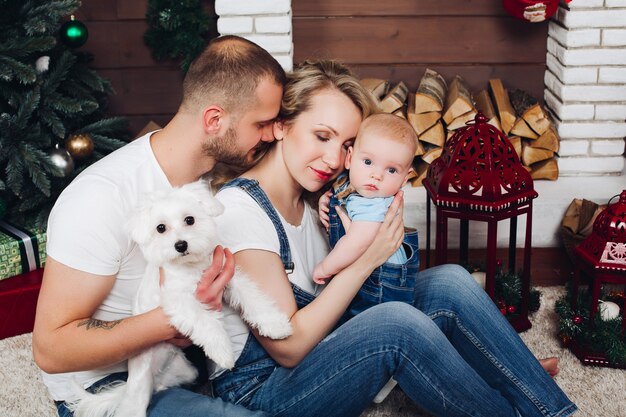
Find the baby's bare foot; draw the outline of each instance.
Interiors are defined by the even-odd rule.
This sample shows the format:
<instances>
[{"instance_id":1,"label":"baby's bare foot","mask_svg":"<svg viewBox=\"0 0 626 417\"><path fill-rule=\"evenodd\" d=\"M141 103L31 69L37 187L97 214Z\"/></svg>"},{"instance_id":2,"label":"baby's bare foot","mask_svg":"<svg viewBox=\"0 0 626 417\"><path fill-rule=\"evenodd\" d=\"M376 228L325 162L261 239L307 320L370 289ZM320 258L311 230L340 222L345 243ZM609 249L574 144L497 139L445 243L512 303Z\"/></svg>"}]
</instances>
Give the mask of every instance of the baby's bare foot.
<instances>
[{"instance_id":1,"label":"baby's bare foot","mask_svg":"<svg viewBox=\"0 0 626 417\"><path fill-rule=\"evenodd\" d=\"M551 357L549 358L540 359L539 361L541 365L544 369L551 377L555 377L559 372L558 364L560 360L556 357Z\"/></svg>"}]
</instances>

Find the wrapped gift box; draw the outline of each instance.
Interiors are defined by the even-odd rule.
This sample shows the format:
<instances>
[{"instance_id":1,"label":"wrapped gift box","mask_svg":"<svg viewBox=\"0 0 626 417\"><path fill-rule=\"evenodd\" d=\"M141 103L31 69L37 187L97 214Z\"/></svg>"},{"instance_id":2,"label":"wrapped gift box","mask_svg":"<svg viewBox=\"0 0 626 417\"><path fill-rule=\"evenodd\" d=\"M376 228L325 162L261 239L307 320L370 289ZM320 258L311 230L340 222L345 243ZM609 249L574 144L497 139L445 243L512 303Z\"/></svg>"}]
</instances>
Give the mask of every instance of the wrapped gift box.
<instances>
[{"instance_id":1,"label":"wrapped gift box","mask_svg":"<svg viewBox=\"0 0 626 417\"><path fill-rule=\"evenodd\" d=\"M23 227L15 224L0 220L0 280L2 280L39 269L44 264L45 258L46 235L45 231L32 227Z\"/></svg>"},{"instance_id":2,"label":"wrapped gift box","mask_svg":"<svg viewBox=\"0 0 626 417\"><path fill-rule=\"evenodd\" d=\"M0 281L0 339L6 338L22 334L31 332L33 328L37 301L43 274L43 268L32 271Z\"/></svg>"}]
</instances>

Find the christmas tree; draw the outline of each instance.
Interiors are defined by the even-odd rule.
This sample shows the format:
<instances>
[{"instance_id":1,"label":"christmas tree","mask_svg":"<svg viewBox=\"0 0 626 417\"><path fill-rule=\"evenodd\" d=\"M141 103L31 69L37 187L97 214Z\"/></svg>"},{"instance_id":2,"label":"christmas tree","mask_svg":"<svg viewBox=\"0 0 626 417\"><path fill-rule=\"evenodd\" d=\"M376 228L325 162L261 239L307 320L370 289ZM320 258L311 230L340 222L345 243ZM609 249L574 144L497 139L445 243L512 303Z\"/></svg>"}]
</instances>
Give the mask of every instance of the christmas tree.
<instances>
[{"instance_id":1,"label":"christmas tree","mask_svg":"<svg viewBox=\"0 0 626 417\"><path fill-rule=\"evenodd\" d=\"M146 18L149 27L144 36L145 43L152 51L153 57L157 60L172 59L179 60L183 71L187 70L194 58L199 55L206 46L208 41L217 36L217 17L214 13L210 15L206 13L200 0L149 0Z\"/></svg>"},{"instance_id":2,"label":"christmas tree","mask_svg":"<svg viewBox=\"0 0 626 417\"><path fill-rule=\"evenodd\" d=\"M87 166L126 143L127 135L127 121L122 118L106 118L105 111L109 95L113 93L110 83L88 67L92 59L89 54L72 49L83 44L87 38L87 28L80 22L72 20L62 25L62 20L75 11L80 5L79 0L0 0L0 137L0 217L22 222L26 219L36 221L39 225L44 224L51 208L59 194L70 181Z\"/></svg>"}]
</instances>

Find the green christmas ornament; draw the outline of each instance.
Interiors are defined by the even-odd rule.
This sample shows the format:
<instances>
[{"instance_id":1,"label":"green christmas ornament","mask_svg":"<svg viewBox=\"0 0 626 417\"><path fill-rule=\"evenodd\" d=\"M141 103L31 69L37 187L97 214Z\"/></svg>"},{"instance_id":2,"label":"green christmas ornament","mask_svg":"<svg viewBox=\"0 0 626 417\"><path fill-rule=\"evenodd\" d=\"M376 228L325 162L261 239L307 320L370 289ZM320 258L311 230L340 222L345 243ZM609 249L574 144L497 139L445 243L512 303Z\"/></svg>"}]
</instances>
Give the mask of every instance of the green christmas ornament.
<instances>
[{"instance_id":1,"label":"green christmas ornament","mask_svg":"<svg viewBox=\"0 0 626 417\"><path fill-rule=\"evenodd\" d=\"M88 31L86 26L81 22L75 19L74 15L71 15L71 20L66 22L61 26L59 35L62 42L69 47L74 48L80 47L87 41L88 35Z\"/></svg>"}]
</instances>

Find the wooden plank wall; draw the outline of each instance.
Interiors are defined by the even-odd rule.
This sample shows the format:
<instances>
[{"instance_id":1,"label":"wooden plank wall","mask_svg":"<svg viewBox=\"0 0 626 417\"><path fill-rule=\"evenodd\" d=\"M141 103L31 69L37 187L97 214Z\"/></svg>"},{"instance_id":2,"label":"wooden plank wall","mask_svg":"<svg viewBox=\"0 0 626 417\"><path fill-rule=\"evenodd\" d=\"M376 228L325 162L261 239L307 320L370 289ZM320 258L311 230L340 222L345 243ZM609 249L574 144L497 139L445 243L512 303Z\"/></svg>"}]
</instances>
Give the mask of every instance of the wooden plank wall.
<instances>
[{"instance_id":1,"label":"wooden plank wall","mask_svg":"<svg viewBox=\"0 0 626 417\"><path fill-rule=\"evenodd\" d=\"M415 88L426 67L432 67L450 80L457 73L465 78L473 91L485 88L489 78L500 77L509 89L520 88L528 91L541 101L543 97L543 79L545 67L547 24L529 24L510 18L497 0L315 0L293 0L294 61L299 62L307 58L333 57L347 63L362 77L376 77L405 82L411 89ZM181 96L182 73L175 62L154 62L142 39L147 27L145 16L148 0L84 0L75 16L87 25L89 32L88 42L81 48L94 54L94 68L103 76L111 80L117 94L111 97L110 114L128 116L133 132L138 132L150 119L164 125L176 110ZM207 1L206 8L212 8L212 2Z\"/></svg>"},{"instance_id":2,"label":"wooden plank wall","mask_svg":"<svg viewBox=\"0 0 626 417\"><path fill-rule=\"evenodd\" d=\"M300 62L308 58L336 58L347 64L361 77L372 77L388 79L395 83L403 80L411 90L416 88L425 69L429 67L441 73L449 82L456 73L465 78L473 92L485 89L490 78L501 78L507 89L524 89L543 102L543 81L546 57L547 23L531 24L509 17L498 0L320 0L315 1L293 0L294 62Z\"/></svg>"},{"instance_id":3,"label":"wooden plank wall","mask_svg":"<svg viewBox=\"0 0 626 417\"><path fill-rule=\"evenodd\" d=\"M143 43L143 36L148 27L145 17L147 6L147 0L83 0L81 7L77 10L76 17L87 26L89 33L88 41L81 49L94 54L93 68L101 75L111 81L116 93L111 99L108 113L127 117L131 125L131 130L135 135L151 120L163 126L177 110L181 97L183 73L176 62L170 61L157 62L151 56L151 50ZM213 2L207 2L207 13L214 15Z\"/></svg>"}]
</instances>

